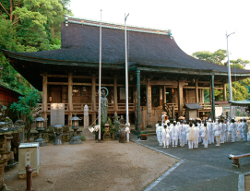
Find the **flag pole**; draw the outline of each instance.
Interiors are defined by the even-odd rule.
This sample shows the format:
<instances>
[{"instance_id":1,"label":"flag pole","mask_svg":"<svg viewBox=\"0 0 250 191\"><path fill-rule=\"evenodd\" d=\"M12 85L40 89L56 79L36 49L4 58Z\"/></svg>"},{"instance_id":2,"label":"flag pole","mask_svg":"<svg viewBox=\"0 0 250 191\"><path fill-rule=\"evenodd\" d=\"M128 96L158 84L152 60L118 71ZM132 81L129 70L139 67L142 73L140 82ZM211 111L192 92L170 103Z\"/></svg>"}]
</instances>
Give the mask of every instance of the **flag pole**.
<instances>
[{"instance_id":1,"label":"flag pole","mask_svg":"<svg viewBox=\"0 0 250 191\"><path fill-rule=\"evenodd\" d=\"M129 92L128 87L128 67L127 52L127 33L126 22L128 15L129 17L129 12L126 16L126 14L124 15L125 17L124 23L125 27L124 25L125 35L125 81L126 85L125 83L126 89L126 127L130 128L128 127L130 127L129 119L129 115L128 100L128 90ZM129 136L127 132L127 142L129 142Z\"/></svg>"},{"instance_id":2,"label":"flag pole","mask_svg":"<svg viewBox=\"0 0 250 191\"><path fill-rule=\"evenodd\" d=\"M100 35L99 40L100 38L99 47L99 96L98 94L99 98L99 115L98 122L100 127L99 131L98 142L101 142L101 73L102 57L102 10L100 10Z\"/></svg>"}]
</instances>

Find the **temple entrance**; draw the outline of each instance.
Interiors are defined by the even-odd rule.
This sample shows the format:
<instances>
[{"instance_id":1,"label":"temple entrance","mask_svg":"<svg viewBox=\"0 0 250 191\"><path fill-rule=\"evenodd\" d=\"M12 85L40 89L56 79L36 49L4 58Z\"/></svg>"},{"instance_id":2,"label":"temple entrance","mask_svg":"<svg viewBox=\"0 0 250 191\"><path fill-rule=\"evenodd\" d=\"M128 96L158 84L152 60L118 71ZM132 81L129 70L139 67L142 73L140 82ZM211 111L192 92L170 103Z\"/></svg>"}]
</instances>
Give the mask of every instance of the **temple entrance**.
<instances>
[{"instance_id":1,"label":"temple entrance","mask_svg":"<svg viewBox=\"0 0 250 191\"><path fill-rule=\"evenodd\" d=\"M49 103L62 103L62 86L50 86L49 89L49 97L48 99Z\"/></svg>"}]
</instances>

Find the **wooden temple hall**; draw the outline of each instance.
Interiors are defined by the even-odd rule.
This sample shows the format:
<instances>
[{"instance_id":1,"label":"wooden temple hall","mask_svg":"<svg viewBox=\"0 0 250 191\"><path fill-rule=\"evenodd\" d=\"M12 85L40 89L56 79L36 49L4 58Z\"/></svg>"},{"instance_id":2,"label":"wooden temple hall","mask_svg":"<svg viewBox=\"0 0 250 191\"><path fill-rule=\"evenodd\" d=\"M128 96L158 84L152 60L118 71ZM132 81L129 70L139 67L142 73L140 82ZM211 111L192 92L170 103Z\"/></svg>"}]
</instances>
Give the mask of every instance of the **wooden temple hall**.
<instances>
[{"instance_id":1,"label":"wooden temple hall","mask_svg":"<svg viewBox=\"0 0 250 191\"><path fill-rule=\"evenodd\" d=\"M166 112L170 118L177 118L180 116L187 116L186 110L195 110L197 116L202 117L209 115L214 117L215 113L215 102L214 89L219 89L223 92L224 100L226 100L226 84L228 80L227 67L210 63L196 59L188 55L179 48L174 39L170 30L161 30L136 27L127 27L129 72L128 76L129 82L129 105L130 123L135 124L137 129L153 126L161 117L162 112ZM95 21L70 17L66 17L65 21L61 25L61 49L48 51L19 53L6 50L2 50L4 54L14 68L28 80L34 87L43 92L43 97L41 106L43 117L50 118L50 111L51 103L65 103L65 124L70 124L69 120L75 112L79 117L83 117L84 106L88 104L90 124L95 121L98 115L99 38L99 21ZM102 23L102 87L106 87L109 92L107 97L108 101L108 114L111 119L115 111L119 115L125 116L125 54L124 31L123 25L108 23ZM235 69L232 71L234 79L238 80L246 78L250 76L250 71L239 69ZM210 103L204 104L204 89L210 89Z\"/></svg>"}]
</instances>

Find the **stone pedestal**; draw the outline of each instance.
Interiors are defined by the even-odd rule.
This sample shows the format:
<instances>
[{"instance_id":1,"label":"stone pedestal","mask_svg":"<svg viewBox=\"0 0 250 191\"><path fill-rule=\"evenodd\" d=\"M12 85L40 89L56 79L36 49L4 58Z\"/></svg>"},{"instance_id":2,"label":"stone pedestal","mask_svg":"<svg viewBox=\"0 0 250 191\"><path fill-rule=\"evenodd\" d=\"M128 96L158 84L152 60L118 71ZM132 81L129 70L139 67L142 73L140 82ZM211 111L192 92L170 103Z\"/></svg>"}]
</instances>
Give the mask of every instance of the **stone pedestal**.
<instances>
[{"instance_id":1,"label":"stone pedestal","mask_svg":"<svg viewBox=\"0 0 250 191\"><path fill-rule=\"evenodd\" d=\"M62 145L62 134L60 133L55 133L55 138L54 145Z\"/></svg>"},{"instance_id":2,"label":"stone pedestal","mask_svg":"<svg viewBox=\"0 0 250 191\"><path fill-rule=\"evenodd\" d=\"M47 145L46 141L42 138L41 131L44 131L44 128L40 128L39 130L38 128L36 129L39 133L39 138L35 140L35 142L39 142L39 145L40 147L47 146Z\"/></svg>"},{"instance_id":3,"label":"stone pedestal","mask_svg":"<svg viewBox=\"0 0 250 191\"><path fill-rule=\"evenodd\" d=\"M72 137L69 143L70 144L82 144L82 142L79 136L75 136L73 137Z\"/></svg>"},{"instance_id":4,"label":"stone pedestal","mask_svg":"<svg viewBox=\"0 0 250 191\"><path fill-rule=\"evenodd\" d=\"M106 123L104 126L105 128L105 132L103 136L103 140L106 141L111 141L112 139L112 137L110 133L109 132L109 124Z\"/></svg>"}]
</instances>

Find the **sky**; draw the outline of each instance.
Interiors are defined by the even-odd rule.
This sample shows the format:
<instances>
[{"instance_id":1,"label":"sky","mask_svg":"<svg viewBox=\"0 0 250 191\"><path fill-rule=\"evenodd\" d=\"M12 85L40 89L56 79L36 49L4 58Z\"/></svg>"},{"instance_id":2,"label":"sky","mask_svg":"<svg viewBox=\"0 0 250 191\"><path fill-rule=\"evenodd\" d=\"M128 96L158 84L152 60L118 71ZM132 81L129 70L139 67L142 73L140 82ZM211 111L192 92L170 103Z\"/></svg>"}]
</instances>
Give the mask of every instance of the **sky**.
<instances>
[{"instance_id":1,"label":"sky","mask_svg":"<svg viewBox=\"0 0 250 191\"><path fill-rule=\"evenodd\" d=\"M240 58L244 60L250 60L250 16L249 12L250 2L249 0L181 0L129 0L125 1L115 0L71 0L70 7L75 17L96 20L100 21L100 10L102 10L102 21L121 24L124 24L124 14L129 13L127 20L127 25L132 25L160 29L171 29L174 39L183 51L190 55L198 51L208 51L213 52L219 49L227 49L227 41L226 34L236 32L228 37L228 42L230 55L230 60ZM250 69L248 65L247 69Z\"/></svg>"}]
</instances>

